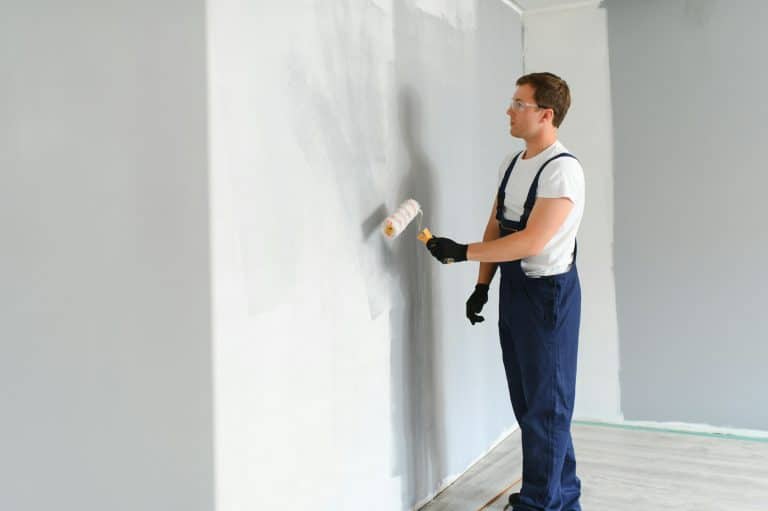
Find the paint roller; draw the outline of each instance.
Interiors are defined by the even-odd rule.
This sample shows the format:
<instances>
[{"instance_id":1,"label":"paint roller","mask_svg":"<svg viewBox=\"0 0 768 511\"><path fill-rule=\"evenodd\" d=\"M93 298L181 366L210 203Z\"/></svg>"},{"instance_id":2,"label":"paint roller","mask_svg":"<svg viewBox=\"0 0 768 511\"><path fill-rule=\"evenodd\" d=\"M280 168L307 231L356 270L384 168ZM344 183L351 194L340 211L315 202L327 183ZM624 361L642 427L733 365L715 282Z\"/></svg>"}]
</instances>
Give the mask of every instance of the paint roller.
<instances>
[{"instance_id":1,"label":"paint roller","mask_svg":"<svg viewBox=\"0 0 768 511\"><path fill-rule=\"evenodd\" d=\"M392 215L386 218L383 224L383 233L388 239L393 239L400 235L414 218L419 214L423 214L419 203L413 199L408 199L401 204ZM428 228L424 228L416 237L425 244L433 237Z\"/></svg>"}]
</instances>

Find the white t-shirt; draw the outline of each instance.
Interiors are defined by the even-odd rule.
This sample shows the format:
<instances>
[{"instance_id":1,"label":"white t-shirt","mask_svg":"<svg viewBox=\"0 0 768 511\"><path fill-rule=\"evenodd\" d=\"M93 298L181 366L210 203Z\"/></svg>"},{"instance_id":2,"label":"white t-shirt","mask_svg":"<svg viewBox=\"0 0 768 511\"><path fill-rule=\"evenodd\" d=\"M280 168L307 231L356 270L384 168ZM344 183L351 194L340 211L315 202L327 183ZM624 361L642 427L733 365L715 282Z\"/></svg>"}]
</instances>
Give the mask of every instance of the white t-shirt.
<instances>
[{"instance_id":1,"label":"white t-shirt","mask_svg":"<svg viewBox=\"0 0 768 511\"><path fill-rule=\"evenodd\" d=\"M527 276L536 277L564 273L570 269L575 240L584 209L585 197L585 181L582 167L577 159L569 157L560 157L550 162L543 170L538 182L537 197L552 198L567 197L573 202L574 206L563 224L553 237L545 246L541 253L521 260L521 267ZM543 163L555 155L568 151L562 143L557 141L532 158L525 159L518 157L507 184L504 204L502 209L504 218L513 221L519 221L523 213L525 201L536 174ZM499 170L497 190L509 165L517 152L513 152L505 158Z\"/></svg>"}]
</instances>

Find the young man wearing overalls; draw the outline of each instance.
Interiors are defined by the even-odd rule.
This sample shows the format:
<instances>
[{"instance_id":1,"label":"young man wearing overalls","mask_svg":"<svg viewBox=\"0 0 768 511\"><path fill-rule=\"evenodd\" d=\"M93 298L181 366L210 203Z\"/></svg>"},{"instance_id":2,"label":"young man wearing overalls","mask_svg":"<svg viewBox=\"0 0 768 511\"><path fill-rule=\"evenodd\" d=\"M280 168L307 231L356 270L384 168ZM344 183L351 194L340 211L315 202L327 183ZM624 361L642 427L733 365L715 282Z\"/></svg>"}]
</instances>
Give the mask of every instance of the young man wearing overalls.
<instances>
[{"instance_id":1,"label":"young man wearing overalls","mask_svg":"<svg viewBox=\"0 0 768 511\"><path fill-rule=\"evenodd\" d=\"M506 158L500 169L498 193L481 243L460 244L448 238L434 237L426 244L431 254L443 264L468 260L480 262L478 282L466 305L467 315L472 324L484 320L478 314L487 300L488 288L498 265L502 269L499 290L499 333L510 398L522 434L523 468L521 492L510 495L509 504L513 511L580 511L581 482L576 473L576 463L570 428L574 403L581 302L580 283L576 267L576 236L584 209L585 188L583 171L579 161L557 140L558 130L570 105L570 93L566 82L551 73L532 73L518 79L516 91L508 110L511 135L525 140L525 150Z\"/></svg>"}]
</instances>

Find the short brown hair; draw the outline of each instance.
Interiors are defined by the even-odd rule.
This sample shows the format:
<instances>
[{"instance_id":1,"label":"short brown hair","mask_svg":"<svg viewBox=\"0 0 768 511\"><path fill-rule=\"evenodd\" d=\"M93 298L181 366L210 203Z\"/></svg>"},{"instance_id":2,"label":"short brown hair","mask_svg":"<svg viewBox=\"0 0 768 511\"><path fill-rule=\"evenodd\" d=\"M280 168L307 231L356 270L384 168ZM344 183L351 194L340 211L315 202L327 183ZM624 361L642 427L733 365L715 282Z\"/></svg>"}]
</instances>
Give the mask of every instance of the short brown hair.
<instances>
[{"instance_id":1,"label":"short brown hair","mask_svg":"<svg viewBox=\"0 0 768 511\"><path fill-rule=\"evenodd\" d=\"M552 108L554 112L553 124L556 128L560 126L570 106L571 101L569 88L566 82L559 77L549 72L542 72L527 74L519 78L516 83L517 86L528 84L534 89L534 97L537 104L545 108Z\"/></svg>"}]
</instances>

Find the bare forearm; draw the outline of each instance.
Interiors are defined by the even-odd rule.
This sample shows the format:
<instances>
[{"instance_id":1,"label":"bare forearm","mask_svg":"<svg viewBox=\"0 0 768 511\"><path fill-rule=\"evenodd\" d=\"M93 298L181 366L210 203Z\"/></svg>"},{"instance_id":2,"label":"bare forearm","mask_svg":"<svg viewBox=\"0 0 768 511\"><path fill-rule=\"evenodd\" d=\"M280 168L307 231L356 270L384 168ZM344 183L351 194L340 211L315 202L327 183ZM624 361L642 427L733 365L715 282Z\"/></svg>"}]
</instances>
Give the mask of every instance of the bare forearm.
<instances>
[{"instance_id":1,"label":"bare forearm","mask_svg":"<svg viewBox=\"0 0 768 511\"><path fill-rule=\"evenodd\" d=\"M535 255L538 250L535 244L533 237L524 229L500 238L476 243L468 244L467 259L473 261L478 261L482 263L494 263L518 260Z\"/></svg>"},{"instance_id":2,"label":"bare forearm","mask_svg":"<svg viewBox=\"0 0 768 511\"><path fill-rule=\"evenodd\" d=\"M498 265L494 262L480 262L479 266L478 283L489 284L494 278ZM483 237L483 241L490 241L499 238L499 228L497 223L493 222L487 225Z\"/></svg>"}]
</instances>

